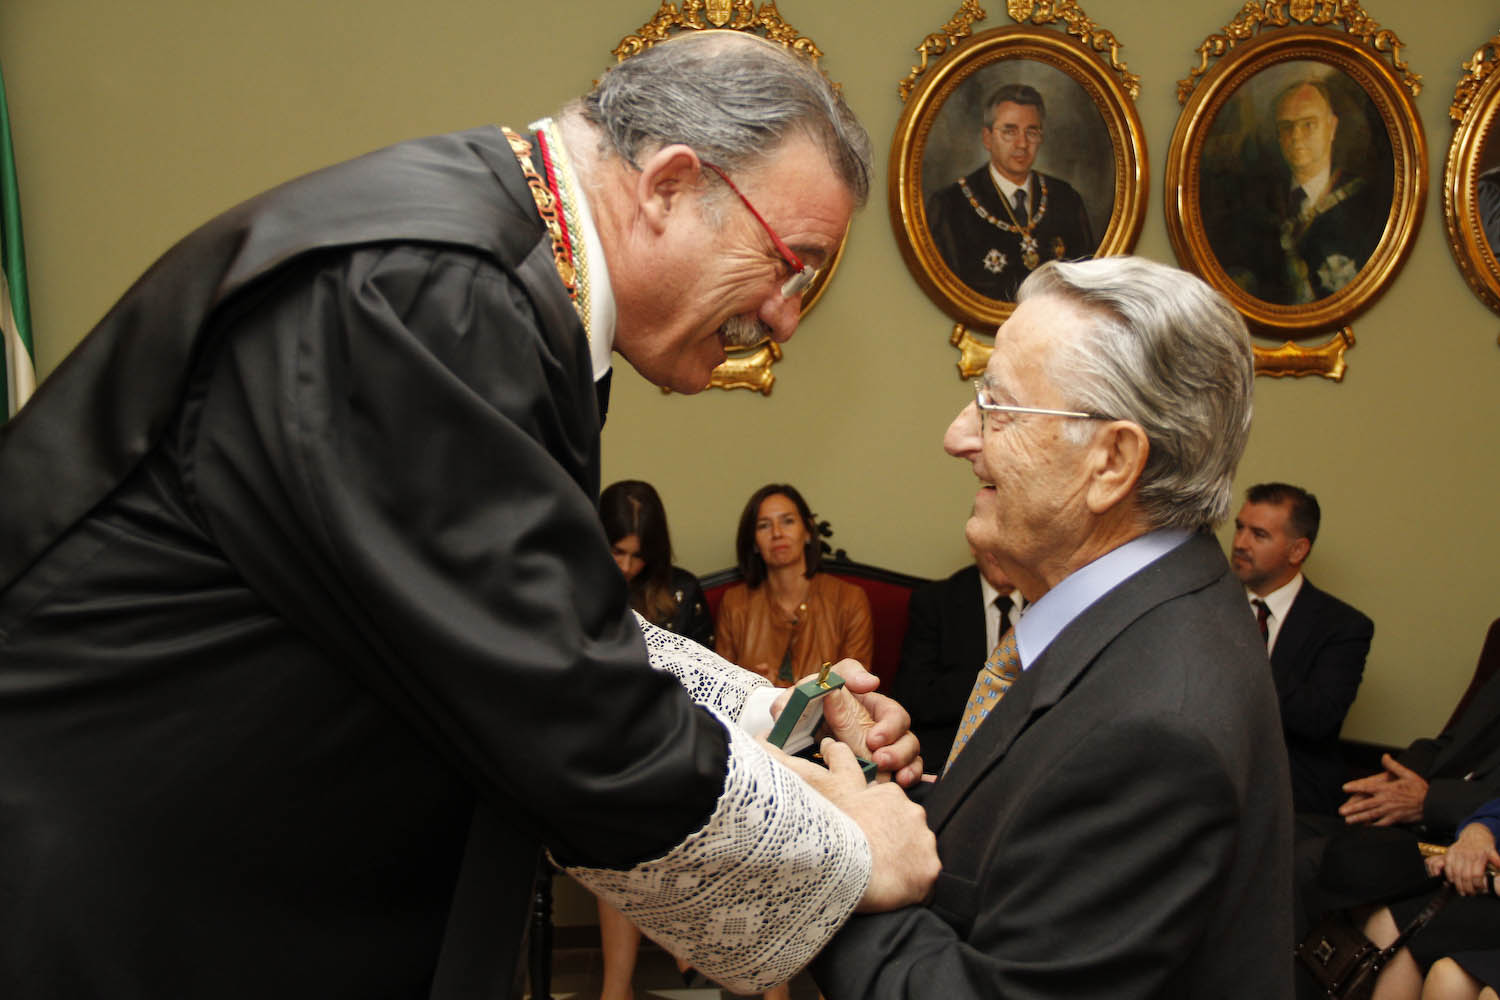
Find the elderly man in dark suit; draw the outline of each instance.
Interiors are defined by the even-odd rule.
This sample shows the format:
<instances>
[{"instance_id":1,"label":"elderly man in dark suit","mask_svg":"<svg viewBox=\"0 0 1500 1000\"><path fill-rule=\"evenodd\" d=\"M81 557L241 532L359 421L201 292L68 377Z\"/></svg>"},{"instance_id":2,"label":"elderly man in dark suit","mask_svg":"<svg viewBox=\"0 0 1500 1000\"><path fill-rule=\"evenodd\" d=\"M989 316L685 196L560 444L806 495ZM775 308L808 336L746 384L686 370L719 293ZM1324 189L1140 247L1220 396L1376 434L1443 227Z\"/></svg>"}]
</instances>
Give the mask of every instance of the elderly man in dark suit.
<instances>
[{"instance_id":1,"label":"elderly man in dark suit","mask_svg":"<svg viewBox=\"0 0 1500 1000\"><path fill-rule=\"evenodd\" d=\"M966 532L973 545L994 555L1032 605L979 677L947 767L925 802L944 866L929 904L850 922L813 966L830 998L1237 998L1259 1000L1290 995L1292 812L1275 694L1241 589L1209 531L1229 513L1232 477L1249 431L1253 360L1244 324L1227 302L1196 277L1132 257L1041 267L1022 287L1017 310L1001 329L985 377L944 438L947 451L971 462L981 484Z\"/></svg>"},{"instance_id":2,"label":"elderly man in dark suit","mask_svg":"<svg viewBox=\"0 0 1500 1000\"><path fill-rule=\"evenodd\" d=\"M1312 585L1300 571L1317 537L1321 510L1315 495L1285 482L1252 485L1236 520L1230 564L1244 585L1269 652L1289 758L1294 807L1298 812L1333 813L1343 800L1344 763L1339 743L1340 730L1360 684L1374 628L1372 620L1351 606Z\"/></svg>"},{"instance_id":3,"label":"elderly man in dark suit","mask_svg":"<svg viewBox=\"0 0 1500 1000\"><path fill-rule=\"evenodd\" d=\"M913 733L919 738L927 773L939 773L948 756L976 671L1010 626L1025 612L1026 599L1006 577L993 555L972 549L974 562L946 578L919 587L911 596L900 665L889 693L910 713Z\"/></svg>"}]
</instances>

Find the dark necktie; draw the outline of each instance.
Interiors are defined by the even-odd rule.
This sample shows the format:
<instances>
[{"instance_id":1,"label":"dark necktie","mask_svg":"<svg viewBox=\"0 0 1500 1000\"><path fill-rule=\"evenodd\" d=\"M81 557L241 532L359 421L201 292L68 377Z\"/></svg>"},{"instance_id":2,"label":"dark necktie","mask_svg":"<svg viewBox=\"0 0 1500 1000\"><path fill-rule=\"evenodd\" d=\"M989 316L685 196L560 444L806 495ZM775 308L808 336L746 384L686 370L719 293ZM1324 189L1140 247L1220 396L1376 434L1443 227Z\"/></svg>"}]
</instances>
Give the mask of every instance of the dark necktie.
<instances>
[{"instance_id":1,"label":"dark necktie","mask_svg":"<svg viewBox=\"0 0 1500 1000\"><path fill-rule=\"evenodd\" d=\"M1013 598L1008 595L998 595L993 603L999 613L999 620L998 629L996 634L1003 637L1011 627L1012 623L1010 613L1014 606Z\"/></svg>"},{"instance_id":2,"label":"dark necktie","mask_svg":"<svg viewBox=\"0 0 1500 1000\"><path fill-rule=\"evenodd\" d=\"M1301 186L1293 187L1290 197L1290 204L1289 215L1295 217L1299 215L1307 198L1306 192Z\"/></svg>"},{"instance_id":3,"label":"dark necktie","mask_svg":"<svg viewBox=\"0 0 1500 1000\"><path fill-rule=\"evenodd\" d=\"M1027 218L1027 191L1023 188L1018 188L1013 197L1013 202L1015 210L1019 219L1024 220Z\"/></svg>"},{"instance_id":4,"label":"dark necktie","mask_svg":"<svg viewBox=\"0 0 1500 1000\"><path fill-rule=\"evenodd\" d=\"M607 369L603 376L595 381L595 387L601 428L605 424L609 403L612 378L612 367Z\"/></svg>"},{"instance_id":5,"label":"dark necktie","mask_svg":"<svg viewBox=\"0 0 1500 1000\"><path fill-rule=\"evenodd\" d=\"M1270 614L1269 607L1264 601L1257 598L1250 602L1254 608L1259 629L1263 642L1269 643L1268 619Z\"/></svg>"},{"instance_id":6,"label":"dark necktie","mask_svg":"<svg viewBox=\"0 0 1500 1000\"><path fill-rule=\"evenodd\" d=\"M1001 639L979 673L964 710L944 772L951 767L961 751L1020 674L1020 661L1014 628L1009 628L1003 634Z\"/></svg>"}]
</instances>

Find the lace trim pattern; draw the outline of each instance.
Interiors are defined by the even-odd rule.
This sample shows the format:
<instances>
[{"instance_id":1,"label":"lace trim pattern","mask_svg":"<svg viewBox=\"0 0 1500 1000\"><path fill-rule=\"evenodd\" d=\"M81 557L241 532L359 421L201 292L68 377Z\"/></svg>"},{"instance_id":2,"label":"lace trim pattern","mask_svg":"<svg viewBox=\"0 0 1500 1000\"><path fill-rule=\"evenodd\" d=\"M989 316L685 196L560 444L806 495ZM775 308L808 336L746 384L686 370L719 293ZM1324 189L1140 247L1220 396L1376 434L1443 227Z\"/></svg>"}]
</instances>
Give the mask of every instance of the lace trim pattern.
<instances>
[{"instance_id":1,"label":"lace trim pattern","mask_svg":"<svg viewBox=\"0 0 1500 1000\"><path fill-rule=\"evenodd\" d=\"M689 641L643 623L654 665L678 675L694 698L718 718L729 735L729 769L717 808L704 826L663 857L624 871L578 867L566 871L621 911L663 947L735 993L757 993L791 978L822 948L852 912L869 881L871 863L867 842L855 823L771 757L734 722L729 704L742 701L754 683L739 686L721 667L744 673L750 682L760 680Z\"/></svg>"},{"instance_id":2,"label":"lace trim pattern","mask_svg":"<svg viewBox=\"0 0 1500 1000\"><path fill-rule=\"evenodd\" d=\"M695 703L714 709L731 720L741 720L746 700L755 688L771 686L767 680L718 656L694 641L653 625L637 613L636 619L647 645L651 666L675 675Z\"/></svg>"}]
</instances>

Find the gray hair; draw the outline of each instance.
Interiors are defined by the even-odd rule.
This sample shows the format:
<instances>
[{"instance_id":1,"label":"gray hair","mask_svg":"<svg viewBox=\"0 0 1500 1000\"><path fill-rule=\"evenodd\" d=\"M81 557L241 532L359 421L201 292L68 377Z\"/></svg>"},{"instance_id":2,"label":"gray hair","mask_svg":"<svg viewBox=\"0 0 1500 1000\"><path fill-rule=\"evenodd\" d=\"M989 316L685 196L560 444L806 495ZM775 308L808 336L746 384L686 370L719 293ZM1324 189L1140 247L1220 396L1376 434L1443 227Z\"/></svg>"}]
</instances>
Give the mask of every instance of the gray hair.
<instances>
[{"instance_id":1,"label":"gray hair","mask_svg":"<svg viewBox=\"0 0 1500 1000\"><path fill-rule=\"evenodd\" d=\"M611 67L580 103L584 118L603 132L602 146L638 168L640 157L668 144L683 143L729 172L752 171L770 159L794 130L804 132L825 151L832 166L859 206L867 201L873 165L870 139L837 90L810 60L778 44L741 32L694 32L660 43Z\"/></svg>"},{"instance_id":2,"label":"gray hair","mask_svg":"<svg viewBox=\"0 0 1500 1000\"><path fill-rule=\"evenodd\" d=\"M995 110L999 104L1008 102L1023 106L1031 106L1036 108L1040 119L1045 123L1046 113L1044 102L1041 93L1029 85L1019 83L1004 84L991 93L985 101L983 108L983 125L987 128L992 126Z\"/></svg>"},{"instance_id":3,"label":"gray hair","mask_svg":"<svg viewBox=\"0 0 1500 1000\"><path fill-rule=\"evenodd\" d=\"M1250 431L1254 372L1253 355L1244 321L1226 299L1198 278L1180 270L1135 257L1107 257L1081 263L1051 262L1031 274L1019 288L1018 301L1049 295L1076 305L1088 320L1077 336L1060 338L1047 373L1072 408L1135 422L1145 430L1150 453L1135 496L1149 528L1211 529L1228 516L1232 501L1232 480ZM1085 439L1091 425L1079 420L1068 425L1075 440Z\"/></svg>"}]
</instances>

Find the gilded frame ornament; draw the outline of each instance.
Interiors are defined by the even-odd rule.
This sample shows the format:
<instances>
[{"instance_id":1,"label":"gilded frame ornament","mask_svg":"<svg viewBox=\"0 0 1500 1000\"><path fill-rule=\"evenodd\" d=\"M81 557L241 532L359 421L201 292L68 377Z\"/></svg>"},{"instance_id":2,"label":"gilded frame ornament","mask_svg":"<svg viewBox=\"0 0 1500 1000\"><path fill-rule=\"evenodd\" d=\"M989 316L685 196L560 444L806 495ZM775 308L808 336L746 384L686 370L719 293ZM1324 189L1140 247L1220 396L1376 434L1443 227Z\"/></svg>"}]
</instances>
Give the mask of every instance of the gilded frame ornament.
<instances>
[{"instance_id":1,"label":"gilded frame ornament","mask_svg":"<svg viewBox=\"0 0 1500 1000\"><path fill-rule=\"evenodd\" d=\"M1461 65L1464 73L1456 87L1449 114L1457 124L1449 149L1445 172L1444 207L1448 241L1458 267L1471 288L1488 307L1500 313L1500 226L1500 33L1496 34Z\"/></svg>"},{"instance_id":2,"label":"gilded frame ornament","mask_svg":"<svg viewBox=\"0 0 1500 1000\"><path fill-rule=\"evenodd\" d=\"M1177 86L1181 111L1167 160L1165 212L1169 238L1179 261L1225 295L1246 318L1254 335L1283 342L1276 348L1255 347L1257 373L1274 377L1319 375L1339 382L1345 373L1345 351L1355 343L1350 320L1371 306L1391 283L1410 252L1423 215L1427 182L1427 149L1414 98L1421 91L1421 77L1408 71L1399 38L1370 19L1355 0L1263 0L1246 4L1233 22L1198 46L1199 62ZM1298 210L1294 206L1291 159L1321 155L1328 174L1322 194ZM1332 123L1320 154L1308 152L1318 141L1292 137L1296 108L1328 108ZM1331 339L1313 348L1296 342L1330 335Z\"/></svg>"},{"instance_id":3,"label":"gilded frame ornament","mask_svg":"<svg viewBox=\"0 0 1500 1000\"><path fill-rule=\"evenodd\" d=\"M1034 167L1055 183L1065 172L1073 182L1059 185L1084 203L1097 243L1080 253L1057 235L1023 262L1028 271L1036 258L1100 256L1130 252L1141 230L1149 185L1144 135L1134 104L1140 81L1119 59L1120 44L1111 33L1092 23L1073 0L1010 0L1008 11L1017 24L972 34L973 23L985 16L974 0L965 0L954 18L915 48L922 60L897 87L906 104L896 128L890 156L889 207L897 242L908 269L930 299L957 322L948 339L959 351L958 376L968 379L982 371L991 350L990 335L1014 310L1014 302L984 294L955 273L956 237L947 237L941 250L929 222L929 207L942 214L939 197L957 205L953 191L960 191L978 218L992 223L963 176L988 163L988 154L980 143L984 97L1001 83L1024 82L1042 92L1047 108L1044 136L1060 151L1048 160L1045 142ZM997 244L977 259L994 274L1024 255L1001 253ZM932 55L942 56L929 68ZM1031 27L1056 23L1056 28Z\"/></svg>"},{"instance_id":4,"label":"gilded frame ornament","mask_svg":"<svg viewBox=\"0 0 1500 1000\"><path fill-rule=\"evenodd\" d=\"M802 35L783 19L774 1L769 0L758 7L750 0L684 0L680 5L664 0L654 15L632 33L626 34L612 51L618 63L680 33L691 31L728 30L757 33L800 54L817 64L824 53L811 39ZM711 373L709 388L746 388L770 396L776 378L771 367L784 356L781 346L767 339L752 347L728 350L726 360ZM805 317L819 300L841 263L848 238L847 231L833 256L804 295L800 316Z\"/></svg>"}]
</instances>

